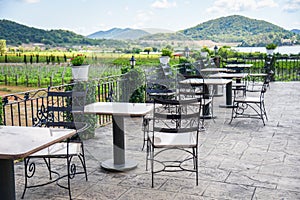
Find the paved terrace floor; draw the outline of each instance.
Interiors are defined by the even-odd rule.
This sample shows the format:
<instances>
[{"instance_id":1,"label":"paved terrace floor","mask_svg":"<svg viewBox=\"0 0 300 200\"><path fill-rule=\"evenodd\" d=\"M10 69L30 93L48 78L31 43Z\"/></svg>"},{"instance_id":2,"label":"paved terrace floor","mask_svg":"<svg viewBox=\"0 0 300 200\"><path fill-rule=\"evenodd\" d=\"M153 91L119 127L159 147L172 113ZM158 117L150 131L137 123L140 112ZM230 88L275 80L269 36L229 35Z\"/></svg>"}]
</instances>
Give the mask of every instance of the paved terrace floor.
<instances>
[{"instance_id":1,"label":"paved terrace floor","mask_svg":"<svg viewBox=\"0 0 300 200\"><path fill-rule=\"evenodd\" d=\"M141 199L145 200L150 199L178 200L185 199L244 199L248 200L255 199L300 199L300 82L292 82L288 83L274 82L266 94L266 104L269 120L264 127L260 120L254 119L236 119L229 125L231 109L219 108L218 104L225 103L225 97L216 97L214 113L217 117L214 123L212 119L206 121L206 131L201 133L199 153L199 185L195 186L195 175L187 172L156 174L155 179L155 187L151 189L151 172L145 170L145 151L141 151L143 137L140 118L126 119L126 157L138 160L138 167L131 171L116 173L104 171L100 167L100 162L112 157L112 138L111 125L98 128L94 139L85 140L86 155L88 170L88 182L83 181L83 176L77 176L72 182L72 193L74 199L111 199L122 200ZM28 190L24 199L68 199L68 192L54 184L46 186ZM17 198L20 199L23 190L24 180L24 170L23 163L21 162L15 165ZM63 167L58 162L56 168ZM42 181L40 177L37 181Z\"/></svg>"}]
</instances>

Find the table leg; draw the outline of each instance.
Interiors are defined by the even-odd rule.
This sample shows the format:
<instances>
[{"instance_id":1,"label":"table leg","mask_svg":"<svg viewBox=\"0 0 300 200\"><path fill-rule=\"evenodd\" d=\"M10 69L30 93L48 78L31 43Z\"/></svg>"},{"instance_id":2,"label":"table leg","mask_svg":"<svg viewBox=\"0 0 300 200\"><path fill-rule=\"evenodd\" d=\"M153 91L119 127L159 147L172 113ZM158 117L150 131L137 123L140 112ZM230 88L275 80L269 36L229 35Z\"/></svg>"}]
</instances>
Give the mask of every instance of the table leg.
<instances>
[{"instance_id":1,"label":"table leg","mask_svg":"<svg viewBox=\"0 0 300 200\"><path fill-rule=\"evenodd\" d=\"M15 187L14 168L14 161L10 159L0 159L0 193L1 199L6 200L14 200L15 198Z\"/></svg>"},{"instance_id":2,"label":"table leg","mask_svg":"<svg viewBox=\"0 0 300 200\"><path fill-rule=\"evenodd\" d=\"M114 171L124 171L132 169L136 167L137 167L137 162L132 160L125 159L125 146L124 121L124 117L122 116L113 116L113 159L110 159L101 163L101 167L107 170Z\"/></svg>"},{"instance_id":3,"label":"table leg","mask_svg":"<svg viewBox=\"0 0 300 200\"><path fill-rule=\"evenodd\" d=\"M214 92L214 97L219 97L223 96L223 91L221 90L220 92L219 87L219 85L212 85Z\"/></svg>"},{"instance_id":4,"label":"table leg","mask_svg":"<svg viewBox=\"0 0 300 200\"><path fill-rule=\"evenodd\" d=\"M114 164L119 165L121 165L125 163L125 144L124 123L124 119L123 117L119 117L113 116L113 152Z\"/></svg>"},{"instance_id":5,"label":"table leg","mask_svg":"<svg viewBox=\"0 0 300 200\"><path fill-rule=\"evenodd\" d=\"M205 103L204 107L203 105L202 116L200 118L208 119L212 119L213 117L211 113L210 114L210 110L211 102L209 103ZM209 101L210 99L210 95L211 95L209 91L209 87L208 85L204 85L203 87L204 93L204 101L207 100Z\"/></svg>"},{"instance_id":6,"label":"table leg","mask_svg":"<svg viewBox=\"0 0 300 200\"><path fill-rule=\"evenodd\" d=\"M233 104L232 103L232 82L228 83L226 85L226 103L225 105L221 105L218 107L228 108L232 108Z\"/></svg>"}]
</instances>

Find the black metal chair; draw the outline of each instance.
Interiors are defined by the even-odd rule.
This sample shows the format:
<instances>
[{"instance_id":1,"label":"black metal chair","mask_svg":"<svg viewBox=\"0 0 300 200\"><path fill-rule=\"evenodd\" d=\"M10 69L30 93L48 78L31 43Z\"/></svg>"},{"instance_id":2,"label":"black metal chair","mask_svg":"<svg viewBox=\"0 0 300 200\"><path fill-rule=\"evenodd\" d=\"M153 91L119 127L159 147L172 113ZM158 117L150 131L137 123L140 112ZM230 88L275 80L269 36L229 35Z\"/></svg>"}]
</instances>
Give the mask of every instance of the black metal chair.
<instances>
[{"instance_id":1,"label":"black metal chair","mask_svg":"<svg viewBox=\"0 0 300 200\"><path fill-rule=\"evenodd\" d=\"M145 82L146 88L146 102L153 102L153 99L156 98L170 99L174 98L174 97L176 93L175 87L176 81L173 77L171 69L167 66L160 66L156 67L150 67L146 69L145 70L145 76L146 84Z\"/></svg>"},{"instance_id":2,"label":"black metal chair","mask_svg":"<svg viewBox=\"0 0 300 200\"><path fill-rule=\"evenodd\" d=\"M250 93L254 95L251 95L243 96L240 97L234 96L232 112L231 119L229 123L230 125L234 118L252 118L261 119L264 125L265 125L265 119L268 120L266 111L264 97L267 90L268 84L266 80L263 85L262 85L259 93L256 92Z\"/></svg>"},{"instance_id":3,"label":"black metal chair","mask_svg":"<svg viewBox=\"0 0 300 200\"><path fill-rule=\"evenodd\" d=\"M21 198L23 199L27 188L34 188L56 182L57 185L68 190L70 200L72 198L71 193L71 179L73 179L76 174L84 174L86 181L88 180L83 143L80 138L80 134L89 127L87 123L83 122L83 114L86 96L86 91L68 91L64 92L58 91L50 91L48 88L47 107L42 106L42 108L39 114L42 116L36 126L55 127L72 129L76 129L76 133L72 138L68 138L66 141L54 144L49 147L44 149L29 156L24 159L25 173L25 187ZM38 179L39 169L43 170L45 167L48 169L50 182L34 184L29 184L29 180L36 175ZM53 159L66 159L66 173L61 174L56 170L52 166ZM65 177L67 180L67 184L62 184L58 181ZM46 166L43 166L41 162L39 162L42 158ZM79 160L74 160L76 156Z\"/></svg>"},{"instance_id":4,"label":"black metal chair","mask_svg":"<svg viewBox=\"0 0 300 200\"><path fill-rule=\"evenodd\" d=\"M174 99L176 96L176 80L174 80L174 74L172 74L172 70L171 70L169 65L165 65L167 66L150 67L145 69L145 76L146 84L145 82L146 90L145 88L146 94L146 103L153 103L154 99ZM147 115L143 117L143 123L142 130L144 134L143 144L142 149L143 150L147 141L147 130L149 130L149 125L152 119L152 114L147 114Z\"/></svg>"},{"instance_id":5,"label":"black metal chair","mask_svg":"<svg viewBox=\"0 0 300 200\"><path fill-rule=\"evenodd\" d=\"M196 99L178 100L170 100L154 99L154 105L152 126L148 132L147 139L146 170L148 170L148 161L151 162L152 186L154 188L154 174L162 172L172 172L185 171L194 172L196 175L196 185L198 185L198 138L200 122L201 98L194 98ZM169 151L178 151L175 157L170 157ZM179 159L177 154L180 152L187 154Z\"/></svg>"},{"instance_id":6,"label":"black metal chair","mask_svg":"<svg viewBox=\"0 0 300 200\"><path fill-rule=\"evenodd\" d=\"M196 78L200 80L202 79L202 81L192 84L194 83L189 84L183 83L179 83L178 86L178 99L200 98L202 99L202 107L203 105L201 118L203 119L202 122L202 128L204 131L204 119L207 119L212 118L214 121L213 110L213 104L215 92L214 88L206 84L204 79L201 75L202 78Z\"/></svg>"}]
</instances>

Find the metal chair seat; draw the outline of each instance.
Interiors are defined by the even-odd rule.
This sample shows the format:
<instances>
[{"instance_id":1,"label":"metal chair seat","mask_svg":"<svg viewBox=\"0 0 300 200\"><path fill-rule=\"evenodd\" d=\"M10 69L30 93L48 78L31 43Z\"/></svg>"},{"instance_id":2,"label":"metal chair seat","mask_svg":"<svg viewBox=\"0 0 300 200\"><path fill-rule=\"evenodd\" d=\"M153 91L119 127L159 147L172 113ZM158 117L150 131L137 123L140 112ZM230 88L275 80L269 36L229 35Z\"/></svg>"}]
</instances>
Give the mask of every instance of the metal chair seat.
<instances>
[{"instance_id":1,"label":"metal chair seat","mask_svg":"<svg viewBox=\"0 0 300 200\"><path fill-rule=\"evenodd\" d=\"M75 143L73 142L68 144L64 142L65 143L58 143L54 144L47 148L41 150L31 155L30 157L51 157L55 156L60 157L64 156L66 157L68 152L68 156L73 156L82 153L81 148L81 143ZM69 144L69 148L68 146ZM70 149L67 149L68 148Z\"/></svg>"},{"instance_id":2,"label":"metal chair seat","mask_svg":"<svg viewBox=\"0 0 300 200\"><path fill-rule=\"evenodd\" d=\"M150 140L149 140L154 147L159 148L183 148L191 148L196 147L197 143L196 141L195 141L197 137L196 134L192 133L177 134L169 133L162 133L164 134L156 133L154 137L150 137Z\"/></svg>"},{"instance_id":3,"label":"metal chair seat","mask_svg":"<svg viewBox=\"0 0 300 200\"><path fill-rule=\"evenodd\" d=\"M246 103L260 103L261 101L260 97L246 97L242 98L239 98L235 99L235 102Z\"/></svg>"}]
</instances>

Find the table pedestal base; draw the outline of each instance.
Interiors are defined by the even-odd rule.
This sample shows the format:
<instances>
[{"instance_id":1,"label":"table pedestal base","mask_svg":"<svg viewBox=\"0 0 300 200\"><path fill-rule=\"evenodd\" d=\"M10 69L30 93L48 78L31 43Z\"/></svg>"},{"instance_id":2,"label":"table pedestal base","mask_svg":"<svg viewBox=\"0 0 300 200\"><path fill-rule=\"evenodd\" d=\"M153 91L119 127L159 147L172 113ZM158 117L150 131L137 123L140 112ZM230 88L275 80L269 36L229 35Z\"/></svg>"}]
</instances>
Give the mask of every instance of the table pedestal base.
<instances>
[{"instance_id":1,"label":"table pedestal base","mask_svg":"<svg viewBox=\"0 0 300 200\"><path fill-rule=\"evenodd\" d=\"M125 164L114 164L114 163L113 159L108 159L110 160L107 160L101 163L101 167L106 170L111 171L126 171L136 168L138 164L136 161L127 159L126 160Z\"/></svg>"},{"instance_id":2,"label":"table pedestal base","mask_svg":"<svg viewBox=\"0 0 300 200\"><path fill-rule=\"evenodd\" d=\"M221 108L233 108L233 105L222 104L218 106Z\"/></svg>"},{"instance_id":3,"label":"table pedestal base","mask_svg":"<svg viewBox=\"0 0 300 200\"><path fill-rule=\"evenodd\" d=\"M216 116L212 116L212 114L207 115L201 116L200 115L200 119L213 119L218 118Z\"/></svg>"}]
</instances>

